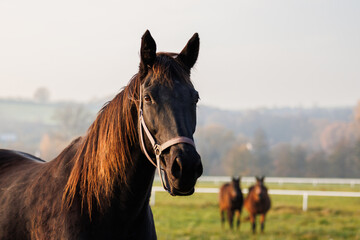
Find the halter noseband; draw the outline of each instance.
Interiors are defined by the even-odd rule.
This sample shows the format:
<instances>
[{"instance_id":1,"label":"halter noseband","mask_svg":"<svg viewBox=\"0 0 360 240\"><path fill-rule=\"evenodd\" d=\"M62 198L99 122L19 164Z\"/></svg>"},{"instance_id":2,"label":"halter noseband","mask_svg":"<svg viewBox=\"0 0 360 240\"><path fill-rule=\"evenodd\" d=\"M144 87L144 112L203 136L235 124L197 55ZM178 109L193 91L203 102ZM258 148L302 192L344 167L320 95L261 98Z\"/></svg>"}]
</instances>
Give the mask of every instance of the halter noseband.
<instances>
[{"instance_id":1,"label":"halter noseband","mask_svg":"<svg viewBox=\"0 0 360 240\"><path fill-rule=\"evenodd\" d=\"M187 137L181 136L176 137L169 140L161 144L157 143L151 134L146 125L143 116L141 86L139 95L140 97L139 105L140 103L139 110L139 125L140 145L148 160L157 168L161 183L163 187L169 194L174 195L170 191L168 179L165 170L161 168L160 163L160 158L163 151L168 148L179 143L186 143L191 145L195 147L195 144L193 140ZM143 129L153 148L154 153L156 157L156 162L150 157L146 149L144 141L143 133ZM165 181L162 173L163 172L165 176Z\"/></svg>"}]
</instances>

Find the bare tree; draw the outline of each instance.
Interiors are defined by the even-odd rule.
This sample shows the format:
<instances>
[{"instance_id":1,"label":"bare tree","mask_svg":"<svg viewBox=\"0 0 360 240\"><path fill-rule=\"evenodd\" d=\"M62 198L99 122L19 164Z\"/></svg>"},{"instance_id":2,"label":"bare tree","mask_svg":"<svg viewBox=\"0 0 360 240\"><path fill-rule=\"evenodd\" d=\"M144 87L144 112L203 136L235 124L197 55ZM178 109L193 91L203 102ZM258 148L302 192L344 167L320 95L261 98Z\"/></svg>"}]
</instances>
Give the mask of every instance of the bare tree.
<instances>
[{"instance_id":1,"label":"bare tree","mask_svg":"<svg viewBox=\"0 0 360 240\"><path fill-rule=\"evenodd\" d=\"M35 91L33 96L35 101L42 103L45 103L49 101L50 97L50 92L47 88L43 87L39 87L41 88L36 89L36 91Z\"/></svg>"},{"instance_id":2,"label":"bare tree","mask_svg":"<svg viewBox=\"0 0 360 240\"><path fill-rule=\"evenodd\" d=\"M69 143L72 139L81 135L84 135L93 120L93 116L90 112L84 105L71 103L64 106L55 111L54 118L58 124L58 126L54 132L48 133L43 135L40 144L40 157L46 160L50 160L57 156Z\"/></svg>"},{"instance_id":3,"label":"bare tree","mask_svg":"<svg viewBox=\"0 0 360 240\"><path fill-rule=\"evenodd\" d=\"M255 172L254 159L250 150L247 144L235 144L225 155L222 162L225 173L230 176L238 175L243 176L250 176L255 174Z\"/></svg>"},{"instance_id":4,"label":"bare tree","mask_svg":"<svg viewBox=\"0 0 360 240\"><path fill-rule=\"evenodd\" d=\"M93 119L93 115L86 109L84 105L80 104L76 104L72 103L65 106L57 110L54 115L55 120L58 122L59 128L56 134L65 139L69 140L73 138L84 134L89 127Z\"/></svg>"},{"instance_id":5,"label":"bare tree","mask_svg":"<svg viewBox=\"0 0 360 240\"><path fill-rule=\"evenodd\" d=\"M223 171L221 161L224 155L232 146L236 140L233 132L220 125L207 125L197 129L195 137L197 148L202 158L204 169L204 175L220 175L224 174Z\"/></svg>"}]
</instances>

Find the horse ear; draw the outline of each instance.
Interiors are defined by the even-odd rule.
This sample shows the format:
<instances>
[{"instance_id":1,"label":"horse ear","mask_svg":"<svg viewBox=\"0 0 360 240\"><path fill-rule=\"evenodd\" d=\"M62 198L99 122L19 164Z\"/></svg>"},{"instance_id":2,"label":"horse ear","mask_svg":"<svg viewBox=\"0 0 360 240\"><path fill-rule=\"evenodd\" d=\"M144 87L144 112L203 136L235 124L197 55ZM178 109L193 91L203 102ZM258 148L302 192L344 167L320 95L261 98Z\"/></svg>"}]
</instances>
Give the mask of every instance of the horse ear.
<instances>
[{"instance_id":1,"label":"horse ear","mask_svg":"<svg viewBox=\"0 0 360 240\"><path fill-rule=\"evenodd\" d=\"M261 179L257 176L255 176L257 182L261 181L259 180Z\"/></svg>"},{"instance_id":2,"label":"horse ear","mask_svg":"<svg viewBox=\"0 0 360 240\"><path fill-rule=\"evenodd\" d=\"M141 56L140 71L145 72L146 72L147 68L152 66L156 58L156 44L149 31L150 30L147 30L142 37L140 53Z\"/></svg>"},{"instance_id":3,"label":"horse ear","mask_svg":"<svg viewBox=\"0 0 360 240\"><path fill-rule=\"evenodd\" d=\"M177 57L177 59L190 69L193 67L198 57L200 40L199 39L198 33L195 33L192 37L188 42L181 52Z\"/></svg>"},{"instance_id":4,"label":"horse ear","mask_svg":"<svg viewBox=\"0 0 360 240\"><path fill-rule=\"evenodd\" d=\"M264 182L265 176L262 176L260 180L262 181L260 182Z\"/></svg>"}]
</instances>

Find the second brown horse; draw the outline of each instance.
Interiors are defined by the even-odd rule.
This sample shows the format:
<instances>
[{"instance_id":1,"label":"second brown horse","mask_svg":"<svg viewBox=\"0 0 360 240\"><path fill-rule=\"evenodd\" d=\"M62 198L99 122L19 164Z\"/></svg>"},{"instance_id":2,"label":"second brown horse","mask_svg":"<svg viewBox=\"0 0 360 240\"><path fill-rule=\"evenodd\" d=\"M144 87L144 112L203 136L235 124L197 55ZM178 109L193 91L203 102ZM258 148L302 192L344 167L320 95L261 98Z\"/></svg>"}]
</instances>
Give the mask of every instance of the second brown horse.
<instances>
[{"instance_id":1,"label":"second brown horse","mask_svg":"<svg viewBox=\"0 0 360 240\"><path fill-rule=\"evenodd\" d=\"M271 203L267 188L264 185L264 178L266 177L256 177L256 184L250 187L249 190L248 194L244 202L244 206L249 213L250 220L252 224L252 230L254 234L256 231L256 217L259 213L261 216L260 220L261 226L261 232L265 231L264 230L265 222L265 218L266 214L270 208L271 207Z\"/></svg>"}]
</instances>

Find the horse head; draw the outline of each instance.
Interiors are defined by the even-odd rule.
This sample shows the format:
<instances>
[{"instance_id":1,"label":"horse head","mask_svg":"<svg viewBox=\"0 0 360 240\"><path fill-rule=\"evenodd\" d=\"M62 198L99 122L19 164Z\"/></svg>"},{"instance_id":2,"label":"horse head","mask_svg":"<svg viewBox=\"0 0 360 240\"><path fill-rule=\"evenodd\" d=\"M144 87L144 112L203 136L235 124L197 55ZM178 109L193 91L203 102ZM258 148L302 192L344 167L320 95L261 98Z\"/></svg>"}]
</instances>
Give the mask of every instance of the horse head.
<instances>
[{"instance_id":1,"label":"horse head","mask_svg":"<svg viewBox=\"0 0 360 240\"><path fill-rule=\"evenodd\" d=\"M233 176L231 180L231 183L230 183L232 187L232 197L234 198L236 198L240 195L238 194L243 194L241 193L240 184L240 177L235 177Z\"/></svg>"},{"instance_id":2,"label":"horse head","mask_svg":"<svg viewBox=\"0 0 360 240\"><path fill-rule=\"evenodd\" d=\"M240 187L240 177L232 177L231 184L232 185L234 189L239 189Z\"/></svg>"},{"instance_id":3,"label":"horse head","mask_svg":"<svg viewBox=\"0 0 360 240\"><path fill-rule=\"evenodd\" d=\"M255 197L256 195L257 201L261 201L267 194L267 188L265 187L264 182L265 177L263 176L261 177L256 177L256 183L254 187Z\"/></svg>"},{"instance_id":4,"label":"horse head","mask_svg":"<svg viewBox=\"0 0 360 240\"><path fill-rule=\"evenodd\" d=\"M140 52L141 58L139 74L141 82L139 92L139 125L142 150L148 158L157 168L164 187L171 195L189 195L194 192L194 188L197 178L201 176L203 169L200 157L195 147L193 140L196 124L196 108L199 97L198 93L194 88L190 80L190 71L197 59L199 48L199 38L197 33L190 39L180 54L168 53L156 53L156 44L149 31L146 31L142 38L141 48Z\"/></svg>"}]
</instances>

